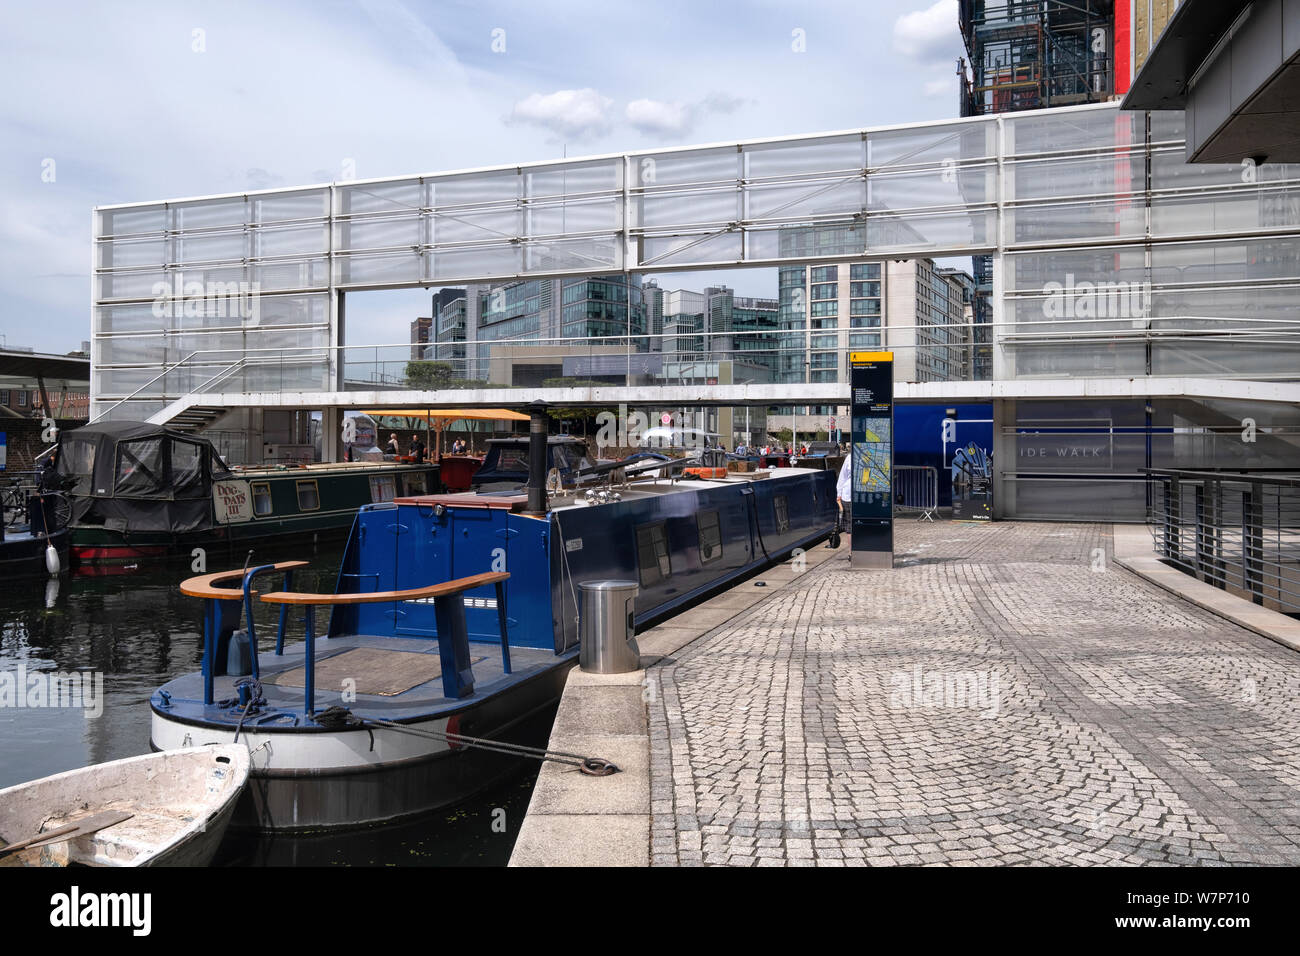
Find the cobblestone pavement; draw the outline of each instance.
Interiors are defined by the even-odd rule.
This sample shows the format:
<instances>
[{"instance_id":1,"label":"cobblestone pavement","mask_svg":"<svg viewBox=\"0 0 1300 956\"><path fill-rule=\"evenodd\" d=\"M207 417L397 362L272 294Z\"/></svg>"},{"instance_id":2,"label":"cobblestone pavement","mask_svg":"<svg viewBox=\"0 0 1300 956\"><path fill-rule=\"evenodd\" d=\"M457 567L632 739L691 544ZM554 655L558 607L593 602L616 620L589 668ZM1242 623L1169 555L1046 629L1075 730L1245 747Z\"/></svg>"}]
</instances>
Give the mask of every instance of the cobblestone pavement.
<instances>
[{"instance_id":1,"label":"cobblestone pavement","mask_svg":"<svg viewBox=\"0 0 1300 956\"><path fill-rule=\"evenodd\" d=\"M754 606L649 671L653 863L754 865L1023 864L1297 864L1300 856L1300 655L1199 609L1148 583L1111 562L1109 525L898 522L894 572L849 571L846 550Z\"/></svg>"}]
</instances>

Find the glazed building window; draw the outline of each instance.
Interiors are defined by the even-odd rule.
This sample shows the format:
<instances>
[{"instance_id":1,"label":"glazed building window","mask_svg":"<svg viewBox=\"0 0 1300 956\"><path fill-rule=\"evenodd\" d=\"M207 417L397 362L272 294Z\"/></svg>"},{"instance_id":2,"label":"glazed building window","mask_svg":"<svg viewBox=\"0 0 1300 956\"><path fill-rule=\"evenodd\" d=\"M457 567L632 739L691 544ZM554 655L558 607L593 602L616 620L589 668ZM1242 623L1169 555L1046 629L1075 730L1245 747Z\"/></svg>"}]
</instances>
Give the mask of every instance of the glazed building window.
<instances>
[{"instance_id":1,"label":"glazed building window","mask_svg":"<svg viewBox=\"0 0 1300 956\"><path fill-rule=\"evenodd\" d=\"M722 540L719 514L717 510L699 512L697 516L700 562L704 564L717 560L722 557Z\"/></svg>"},{"instance_id":2,"label":"glazed building window","mask_svg":"<svg viewBox=\"0 0 1300 956\"><path fill-rule=\"evenodd\" d=\"M636 541L640 583L642 587L649 587L671 576L671 563L667 544L666 529L663 522L641 526L636 529Z\"/></svg>"},{"instance_id":3,"label":"glazed building window","mask_svg":"<svg viewBox=\"0 0 1300 956\"><path fill-rule=\"evenodd\" d=\"M298 503L300 511L314 511L320 509L320 504L318 484L314 478L305 480L296 480L296 486Z\"/></svg>"},{"instance_id":4,"label":"glazed building window","mask_svg":"<svg viewBox=\"0 0 1300 956\"><path fill-rule=\"evenodd\" d=\"M270 482L252 482L252 491L254 512L255 516L267 516L272 514L273 510Z\"/></svg>"},{"instance_id":5,"label":"glazed building window","mask_svg":"<svg viewBox=\"0 0 1300 956\"><path fill-rule=\"evenodd\" d=\"M405 494L410 495L416 495L425 494L427 490L425 478L425 474L423 472L404 475Z\"/></svg>"}]
</instances>

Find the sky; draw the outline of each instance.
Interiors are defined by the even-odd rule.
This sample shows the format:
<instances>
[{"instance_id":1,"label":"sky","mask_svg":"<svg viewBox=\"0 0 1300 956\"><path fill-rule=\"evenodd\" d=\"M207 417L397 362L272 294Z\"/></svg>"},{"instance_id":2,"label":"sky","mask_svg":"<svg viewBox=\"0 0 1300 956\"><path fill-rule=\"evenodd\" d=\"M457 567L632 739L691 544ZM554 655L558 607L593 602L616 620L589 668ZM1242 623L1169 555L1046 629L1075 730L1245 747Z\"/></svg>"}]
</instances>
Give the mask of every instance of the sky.
<instances>
[{"instance_id":1,"label":"sky","mask_svg":"<svg viewBox=\"0 0 1300 956\"><path fill-rule=\"evenodd\" d=\"M594 154L925 121L957 116L956 58L963 54L955 0L659 0L655 2L536 0L530 2L385 0L289 2L111 0L37 4L0 0L0 343L62 354L90 338L91 213L94 206L506 164ZM410 319L428 312L428 293L409 291L349 296L349 342L406 342ZM671 289L726 283L743 295L775 297L774 269L659 275L660 285Z\"/></svg>"}]
</instances>

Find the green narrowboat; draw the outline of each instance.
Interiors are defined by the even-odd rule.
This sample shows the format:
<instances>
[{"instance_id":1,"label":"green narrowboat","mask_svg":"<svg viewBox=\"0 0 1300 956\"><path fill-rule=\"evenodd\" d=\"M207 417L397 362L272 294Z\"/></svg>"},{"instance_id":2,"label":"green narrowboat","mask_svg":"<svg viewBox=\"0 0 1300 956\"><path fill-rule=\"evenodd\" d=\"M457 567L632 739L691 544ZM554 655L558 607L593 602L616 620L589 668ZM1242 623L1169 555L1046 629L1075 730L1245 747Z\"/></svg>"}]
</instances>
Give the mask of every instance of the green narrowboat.
<instances>
[{"instance_id":1,"label":"green narrowboat","mask_svg":"<svg viewBox=\"0 0 1300 956\"><path fill-rule=\"evenodd\" d=\"M106 422L82 427L60 436L55 465L72 504L70 549L74 563L83 565L124 564L190 553L193 548L277 543L347 533L360 506L441 491L435 464L353 463L228 468L206 438L150 424L134 422Z\"/></svg>"}]
</instances>

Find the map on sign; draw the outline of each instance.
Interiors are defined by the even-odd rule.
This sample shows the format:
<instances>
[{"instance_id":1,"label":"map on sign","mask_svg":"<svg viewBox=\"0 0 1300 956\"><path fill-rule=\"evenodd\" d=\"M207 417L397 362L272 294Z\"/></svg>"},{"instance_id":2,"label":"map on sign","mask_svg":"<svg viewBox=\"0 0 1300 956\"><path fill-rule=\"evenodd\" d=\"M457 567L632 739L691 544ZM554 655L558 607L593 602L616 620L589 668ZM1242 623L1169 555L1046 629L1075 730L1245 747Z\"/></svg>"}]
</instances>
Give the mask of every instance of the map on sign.
<instances>
[{"instance_id":1,"label":"map on sign","mask_svg":"<svg viewBox=\"0 0 1300 956\"><path fill-rule=\"evenodd\" d=\"M891 419L887 417L862 419L862 440L854 445L854 474L858 477L856 490L860 493L889 493L891 489Z\"/></svg>"}]
</instances>

